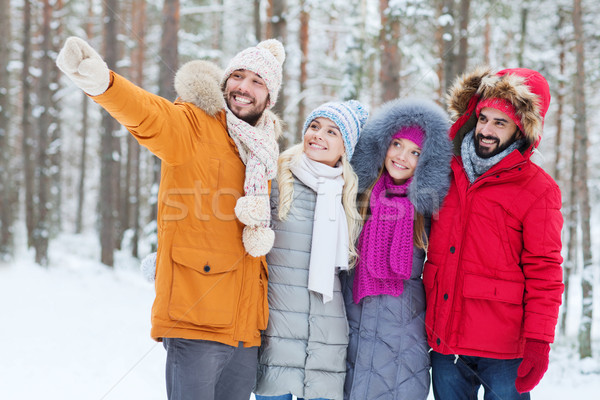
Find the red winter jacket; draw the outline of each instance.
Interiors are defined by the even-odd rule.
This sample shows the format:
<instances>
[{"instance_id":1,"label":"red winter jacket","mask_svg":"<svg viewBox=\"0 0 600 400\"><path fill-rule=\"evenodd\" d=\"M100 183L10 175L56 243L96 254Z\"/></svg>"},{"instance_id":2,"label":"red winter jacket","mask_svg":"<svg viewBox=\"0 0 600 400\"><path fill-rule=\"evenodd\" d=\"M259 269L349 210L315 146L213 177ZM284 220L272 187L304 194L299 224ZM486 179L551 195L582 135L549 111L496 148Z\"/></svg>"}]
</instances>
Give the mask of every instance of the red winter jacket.
<instances>
[{"instance_id":1,"label":"red winter jacket","mask_svg":"<svg viewBox=\"0 0 600 400\"><path fill-rule=\"evenodd\" d=\"M474 109L481 98L500 97L514 99L516 94L525 106L516 108L531 146L523 155L516 149L471 184L463 168L461 156L455 156L452 162L452 177L450 190L442 205L438 219L432 221L428 252L423 277L427 299L426 326L429 344L433 350L445 354L455 354L507 359L522 357L525 339L529 338L552 342L563 290L561 262L561 234L562 223L560 190L552 178L530 160L531 152L539 142L543 120L550 98L546 87L538 88L535 81L542 75L522 76L531 70L508 70L497 74L481 69L464 77L451 90L450 109L458 119L449 133L458 150L465 134L474 128L476 121ZM532 102L541 93L543 99Z\"/></svg>"}]
</instances>

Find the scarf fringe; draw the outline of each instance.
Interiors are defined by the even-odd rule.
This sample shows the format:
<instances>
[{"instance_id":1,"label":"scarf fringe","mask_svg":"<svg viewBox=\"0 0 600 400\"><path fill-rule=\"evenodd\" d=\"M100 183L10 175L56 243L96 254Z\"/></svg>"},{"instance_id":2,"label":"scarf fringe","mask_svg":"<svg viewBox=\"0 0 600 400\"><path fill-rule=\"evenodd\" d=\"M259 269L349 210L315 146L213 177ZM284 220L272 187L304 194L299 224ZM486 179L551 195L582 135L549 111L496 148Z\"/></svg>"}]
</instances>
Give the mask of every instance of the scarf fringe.
<instances>
[{"instance_id":1,"label":"scarf fringe","mask_svg":"<svg viewBox=\"0 0 600 400\"><path fill-rule=\"evenodd\" d=\"M279 153L278 145L276 140L275 121L263 114L257 126L252 126L236 117L230 110L226 108L228 132L237 146L240 156L246 167L246 172L244 185L245 195L239 198L234 209L238 220L246 225L243 234L243 241L245 248L251 256L257 257L267 254L272 247L274 240L274 233L270 227L271 216L268 187L268 181L276 176L277 166L277 160Z\"/></svg>"}]
</instances>

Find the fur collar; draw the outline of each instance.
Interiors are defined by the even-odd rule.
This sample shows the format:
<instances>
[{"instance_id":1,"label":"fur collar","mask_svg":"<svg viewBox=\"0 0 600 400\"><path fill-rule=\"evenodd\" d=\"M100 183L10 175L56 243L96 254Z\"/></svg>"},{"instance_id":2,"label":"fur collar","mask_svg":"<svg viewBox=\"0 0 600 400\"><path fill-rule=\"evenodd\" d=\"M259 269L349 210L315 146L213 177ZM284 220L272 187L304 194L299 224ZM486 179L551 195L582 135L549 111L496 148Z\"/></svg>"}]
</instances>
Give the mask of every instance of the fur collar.
<instances>
[{"instance_id":1,"label":"fur collar","mask_svg":"<svg viewBox=\"0 0 600 400\"><path fill-rule=\"evenodd\" d=\"M425 138L421 154L414 177L409 188L409 197L418 212L425 215L431 215L438 210L449 187L450 162L452 154L450 140L447 134L449 126L447 114L438 106L431 101L412 99L397 99L384 104L368 121L360 135L351 163L359 179L359 192L363 192L374 184L384 163L385 157L392 137L402 127L418 125L425 131Z\"/></svg>"},{"instance_id":2,"label":"fur collar","mask_svg":"<svg viewBox=\"0 0 600 400\"><path fill-rule=\"evenodd\" d=\"M191 103L203 110L208 115L214 117L222 111L224 111L226 106L220 83L223 76L223 71L215 64L211 62L202 60L196 60L185 63L178 71L175 76L175 88L180 101ZM277 138L282 134L282 123L280 119L276 114L269 110L265 110L263 114L263 118L269 118L273 120L275 124L275 131Z\"/></svg>"},{"instance_id":3,"label":"fur collar","mask_svg":"<svg viewBox=\"0 0 600 400\"><path fill-rule=\"evenodd\" d=\"M466 113L471 113L470 117L458 131L454 141L462 141L464 135L476 125L475 107L476 103L470 101L476 95L478 99L495 98L503 98L515 105L517 115L521 118L524 130L524 134L529 144L537 147L542 135L545 110L541 110L537 95L528 84L526 77L519 75L508 70L503 75L499 75L489 67L484 66L477 68L473 71L458 77L448 93L446 100L452 121L456 121Z\"/></svg>"}]
</instances>

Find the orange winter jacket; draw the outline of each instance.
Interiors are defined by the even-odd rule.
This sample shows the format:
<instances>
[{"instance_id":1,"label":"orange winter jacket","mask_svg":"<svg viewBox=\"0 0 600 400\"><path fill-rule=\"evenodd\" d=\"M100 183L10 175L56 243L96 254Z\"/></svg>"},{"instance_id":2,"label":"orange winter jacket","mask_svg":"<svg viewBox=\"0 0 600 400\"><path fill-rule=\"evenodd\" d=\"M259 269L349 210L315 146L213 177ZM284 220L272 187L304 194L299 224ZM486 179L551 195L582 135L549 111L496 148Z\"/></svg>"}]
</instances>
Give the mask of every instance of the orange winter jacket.
<instances>
[{"instance_id":1,"label":"orange winter jacket","mask_svg":"<svg viewBox=\"0 0 600 400\"><path fill-rule=\"evenodd\" d=\"M267 270L264 256L255 259L245 251L242 241L243 224L236 219L234 207L238 198L243 195L245 168L233 140L228 136L225 111L221 108L212 116L195 104L207 101L200 84L196 99L179 99L173 103L143 90L111 71L111 84L106 92L92 98L128 129L139 142L162 160L160 187L158 197L158 245L155 287L156 297L152 310L152 337L159 341L164 337L210 340L236 346L241 342L247 347L260 345L260 330L265 330L268 316L267 291ZM185 78L190 80L207 79L209 74L188 73ZM208 99L221 104L223 100L217 80L213 82L221 98ZM186 82L187 87L194 87L192 82Z\"/></svg>"}]
</instances>

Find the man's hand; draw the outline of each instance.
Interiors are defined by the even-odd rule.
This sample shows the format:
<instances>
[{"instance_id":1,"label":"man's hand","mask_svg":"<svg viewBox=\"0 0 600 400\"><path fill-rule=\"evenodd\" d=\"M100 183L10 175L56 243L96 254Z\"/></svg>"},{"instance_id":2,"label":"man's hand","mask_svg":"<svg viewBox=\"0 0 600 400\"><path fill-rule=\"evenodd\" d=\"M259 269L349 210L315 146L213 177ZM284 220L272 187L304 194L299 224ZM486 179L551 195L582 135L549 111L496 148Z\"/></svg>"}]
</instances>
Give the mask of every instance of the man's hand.
<instances>
[{"instance_id":1,"label":"man's hand","mask_svg":"<svg viewBox=\"0 0 600 400\"><path fill-rule=\"evenodd\" d=\"M541 380L544 374L548 370L550 348L549 343L543 341L532 339L527 339L524 348L523 359L518 369L515 384L517 391L520 393L530 392Z\"/></svg>"},{"instance_id":2,"label":"man's hand","mask_svg":"<svg viewBox=\"0 0 600 400\"><path fill-rule=\"evenodd\" d=\"M110 79L110 73L106 64L100 56L88 43L81 39L76 37L69 37L66 41L57 58L56 63L59 68L78 86L85 92L92 96L100 95L106 91L109 85Z\"/></svg>"}]
</instances>

